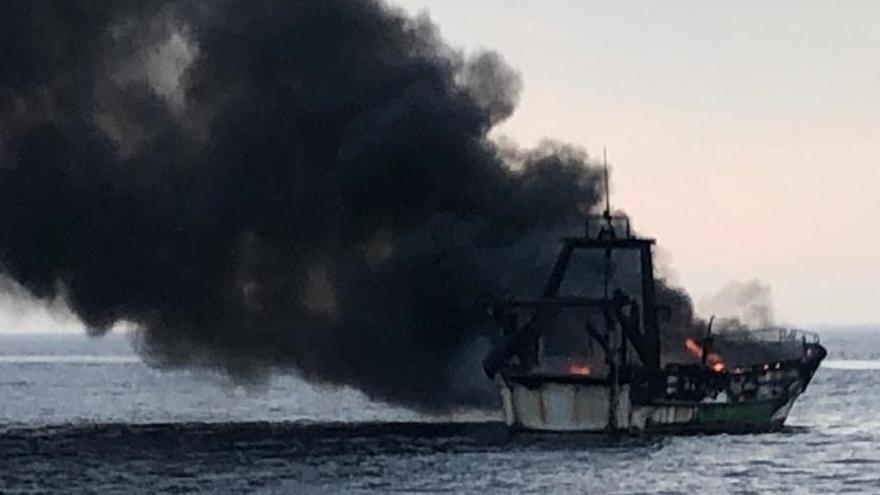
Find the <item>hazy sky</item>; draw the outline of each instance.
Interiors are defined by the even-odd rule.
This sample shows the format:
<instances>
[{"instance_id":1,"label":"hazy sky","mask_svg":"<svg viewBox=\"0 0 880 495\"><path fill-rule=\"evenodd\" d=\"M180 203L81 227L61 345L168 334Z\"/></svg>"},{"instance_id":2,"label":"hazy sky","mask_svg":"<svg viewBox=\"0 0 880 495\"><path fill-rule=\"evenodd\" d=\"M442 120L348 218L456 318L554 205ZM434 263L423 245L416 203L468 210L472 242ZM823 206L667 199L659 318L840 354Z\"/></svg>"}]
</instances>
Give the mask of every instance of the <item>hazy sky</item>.
<instances>
[{"instance_id":1,"label":"hazy sky","mask_svg":"<svg viewBox=\"0 0 880 495\"><path fill-rule=\"evenodd\" d=\"M450 42L465 49L490 48L498 51L523 74L524 91L520 108L502 132L527 145L549 136L580 144L597 153L606 144L613 165L613 204L630 212L639 230L659 238L662 257L698 301L730 281L758 278L772 286L777 319L796 324L880 322L880 234L875 227L880 206L880 64L880 1L829 2L816 0L723 2L686 1L482 0L459 2L432 0L396 0L412 12L427 11Z\"/></svg>"},{"instance_id":2,"label":"hazy sky","mask_svg":"<svg viewBox=\"0 0 880 495\"><path fill-rule=\"evenodd\" d=\"M605 144L613 166L613 203L631 214L638 229L660 240L662 260L698 301L730 281L758 278L772 286L777 319L797 324L880 322L880 260L875 215L879 213L880 153L880 1L831 2L814 0L710 3L702 1L473 0L468 2L429 0L395 0L411 12L428 12L450 44L465 49L489 48L499 52L522 73L524 88L520 108L500 132L527 146L548 137L576 143L598 153ZM0 330L32 331L53 328L77 329L76 323L59 324L44 313L27 311L0 299Z\"/></svg>"}]
</instances>

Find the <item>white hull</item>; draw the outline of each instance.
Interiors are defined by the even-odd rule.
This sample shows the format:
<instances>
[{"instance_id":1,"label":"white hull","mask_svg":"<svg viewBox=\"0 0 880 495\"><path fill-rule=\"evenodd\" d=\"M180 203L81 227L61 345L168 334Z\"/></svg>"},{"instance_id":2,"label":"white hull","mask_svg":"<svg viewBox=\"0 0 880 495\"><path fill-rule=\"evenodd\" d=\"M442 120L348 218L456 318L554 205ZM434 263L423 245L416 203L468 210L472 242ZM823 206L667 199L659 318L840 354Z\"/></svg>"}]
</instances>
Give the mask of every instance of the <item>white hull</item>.
<instances>
[{"instance_id":1,"label":"white hull","mask_svg":"<svg viewBox=\"0 0 880 495\"><path fill-rule=\"evenodd\" d=\"M505 417L508 425L518 429L549 431L607 431L613 429L628 429L631 407L629 401L629 391L627 386L621 387L615 401L613 391L607 385L545 383L533 389L520 384L502 384L501 391Z\"/></svg>"},{"instance_id":2,"label":"white hull","mask_svg":"<svg viewBox=\"0 0 880 495\"><path fill-rule=\"evenodd\" d=\"M501 391L506 422L514 430L554 432L623 432L636 434L648 431L682 432L687 431L748 431L774 429L782 426L799 392L785 400L771 405L768 400L755 403L759 412L751 405L733 404L722 394L714 400L685 403L660 403L641 405L632 405L628 384L617 388L601 383L563 383L545 382L534 387L516 383L501 383ZM719 417L717 411L722 411L723 416Z\"/></svg>"}]
</instances>

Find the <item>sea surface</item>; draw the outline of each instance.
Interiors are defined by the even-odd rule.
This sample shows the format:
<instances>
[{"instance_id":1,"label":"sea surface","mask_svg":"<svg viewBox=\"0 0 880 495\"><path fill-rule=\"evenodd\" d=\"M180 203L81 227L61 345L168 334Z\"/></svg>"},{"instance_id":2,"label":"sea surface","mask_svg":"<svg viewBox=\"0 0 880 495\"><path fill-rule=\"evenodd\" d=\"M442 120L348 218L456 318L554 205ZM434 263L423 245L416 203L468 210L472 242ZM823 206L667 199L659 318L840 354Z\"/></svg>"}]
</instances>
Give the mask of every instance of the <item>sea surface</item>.
<instances>
[{"instance_id":1,"label":"sea surface","mask_svg":"<svg viewBox=\"0 0 880 495\"><path fill-rule=\"evenodd\" d=\"M258 386L243 387L211 372L166 371L149 368L133 353L124 335L95 340L80 336L0 336L0 493L483 493L666 493L880 493L880 332L862 329L822 333L831 355L791 413L786 431L770 434L620 438L584 435L511 435L492 412L427 418L412 412L371 401L354 390L314 387L293 376L280 376Z\"/></svg>"}]
</instances>

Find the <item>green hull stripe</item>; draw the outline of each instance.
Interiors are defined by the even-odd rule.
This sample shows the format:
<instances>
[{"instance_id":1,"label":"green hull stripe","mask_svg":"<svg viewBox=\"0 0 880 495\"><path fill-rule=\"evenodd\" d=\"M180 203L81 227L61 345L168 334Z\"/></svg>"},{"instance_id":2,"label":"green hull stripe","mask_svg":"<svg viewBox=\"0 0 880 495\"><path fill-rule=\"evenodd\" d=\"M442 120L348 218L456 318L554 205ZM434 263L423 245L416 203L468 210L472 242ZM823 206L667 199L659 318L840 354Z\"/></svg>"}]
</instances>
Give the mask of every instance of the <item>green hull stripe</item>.
<instances>
[{"instance_id":1,"label":"green hull stripe","mask_svg":"<svg viewBox=\"0 0 880 495\"><path fill-rule=\"evenodd\" d=\"M760 424L770 422L773 414L788 401L788 398L733 404L701 404L698 409L697 422L704 423Z\"/></svg>"}]
</instances>

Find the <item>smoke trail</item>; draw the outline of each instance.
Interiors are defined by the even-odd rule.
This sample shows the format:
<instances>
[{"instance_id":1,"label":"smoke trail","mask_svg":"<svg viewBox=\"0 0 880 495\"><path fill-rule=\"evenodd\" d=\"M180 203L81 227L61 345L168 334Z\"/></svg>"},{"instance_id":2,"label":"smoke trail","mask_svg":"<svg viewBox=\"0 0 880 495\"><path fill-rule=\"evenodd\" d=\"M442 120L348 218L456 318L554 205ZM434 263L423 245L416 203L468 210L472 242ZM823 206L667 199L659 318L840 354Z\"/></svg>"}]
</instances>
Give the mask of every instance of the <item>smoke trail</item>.
<instances>
[{"instance_id":1,"label":"smoke trail","mask_svg":"<svg viewBox=\"0 0 880 495\"><path fill-rule=\"evenodd\" d=\"M741 325L753 328L768 328L774 325L772 297L772 291L770 286L756 279L745 281L730 281L715 293L704 297L700 300L699 307L703 314L713 314L720 318L728 319L728 324L735 327Z\"/></svg>"},{"instance_id":2,"label":"smoke trail","mask_svg":"<svg viewBox=\"0 0 880 495\"><path fill-rule=\"evenodd\" d=\"M354 386L377 398L432 411L488 403L484 387L461 378L461 363L469 361L491 323L487 303L506 294L535 295L552 261L558 235L578 228L582 215L600 200L599 177L576 149L550 144L512 156L488 139L489 131L513 112L520 87L519 77L493 52L464 55L444 44L427 18L412 18L377 1L98 1L38 0L0 3L0 269L39 300L62 301L96 334L123 322L137 326L143 351L160 366L220 366L245 379L276 369L293 368L311 380Z\"/></svg>"}]
</instances>

